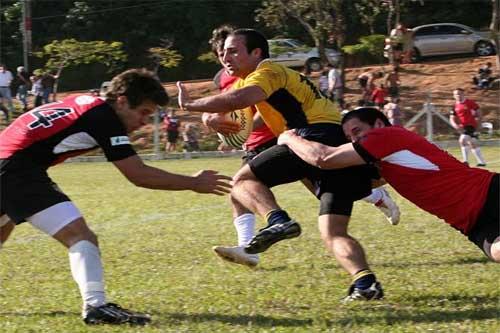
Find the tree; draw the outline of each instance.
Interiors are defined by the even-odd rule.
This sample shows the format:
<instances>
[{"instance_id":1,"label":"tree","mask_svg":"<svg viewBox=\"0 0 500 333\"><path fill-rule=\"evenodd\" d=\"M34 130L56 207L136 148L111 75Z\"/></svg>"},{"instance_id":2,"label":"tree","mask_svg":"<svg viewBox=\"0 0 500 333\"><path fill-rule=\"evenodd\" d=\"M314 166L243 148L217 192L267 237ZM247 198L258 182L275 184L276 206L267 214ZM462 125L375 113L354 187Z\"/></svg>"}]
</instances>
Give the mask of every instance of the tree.
<instances>
[{"instance_id":1,"label":"tree","mask_svg":"<svg viewBox=\"0 0 500 333\"><path fill-rule=\"evenodd\" d=\"M83 42L73 39L67 39L63 40L55 40L43 47L43 51L34 53L34 55L41 58L48 57L44 70L56 72L56 79L54 87L54 99L57 92L57 88L63 69L67 67L93 63L100 63L109 66L109 71L113 71L118 64L126 61L128 56L122 51L122 42L113 42L95 41Z\"/></svg>"},{"instance_id":2,"label":"tree","mask_svg":"<svg viewBox=\"0 0 500 333\"><path fill-rule=\"evenodd\" d=\"M311 38L318 49L321 58L325 63L327 59L324 49L327 39L331 34L334 24L333 17L330 12L336 3L342 2L342 0L275 0L271 1L263 1L263 7L257 10L257 15L256 20L265 22L267 26L278 29L286 25L289 18L295 20L301 24L301 25Z\"/></svg>"},{"instance_id":3,"label":"tree","mask_svg":"<svg viewBox=\"0 0 500 333\"><path fill-rule=\"evenodd\" d=\"M361 22L367 25L369 29L371 35L375 34L375 21L377 17L381 14L384 9L383 4L381 0L360 0L356 2L355 1L354 5L357 11L360 16Z\"/></svg>"},{"instance_id":4,"label":"tree","mask_svg":"<svg viewBox=\"0 0 500 333\"><path fill-rule=\"evenodd\" d=\"M160 66L167 68L177 67L183 58L177 50L172 49L173 42L166 38L162 39L161 38L160 47L154 47L147 49L150 54L150 58L152 58L154 63L154 72L157 74Z\"/></svg>"},{"instance_id":5,"label":"tree","mask_svg":"<svg viewBox=\"0 0 500 333\"><path fill-rule=\"evenodd\" d=\"M497 72L500 72L500 40L499 42L500 36L500 0L491 0L492 6L492 16L490 25L490 29L492 36L492 38L495 44L496 52L496 62Z\"/></svg>"}]
</instances>

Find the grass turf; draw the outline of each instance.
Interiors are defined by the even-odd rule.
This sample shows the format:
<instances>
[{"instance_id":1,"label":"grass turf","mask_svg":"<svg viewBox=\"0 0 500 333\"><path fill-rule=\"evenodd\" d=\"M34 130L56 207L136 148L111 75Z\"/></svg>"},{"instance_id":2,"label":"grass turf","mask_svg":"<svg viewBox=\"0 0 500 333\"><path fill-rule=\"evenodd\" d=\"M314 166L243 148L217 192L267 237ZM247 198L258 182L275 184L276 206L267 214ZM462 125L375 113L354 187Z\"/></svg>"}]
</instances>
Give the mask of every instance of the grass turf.
<instances>
[{"instance_id":1,"label":"grass turf","mask_svg":"<svg viewBox=\"0 0 500 333\"><path fill-rule=\"evenodd\" d=\"M65 248L26 224L20 225L0 253L0 332L309 332L498 332L500 328L500 266L487 261L484 255L461 234L391 191L402 210L402 223L397 226L389 225L381 213L369 205L361 202L356 204L350 228L351 233L363 244L372 268L384 286L386 297L383 301L343 304L339 302L350 283L350 278L324 250L316 226L317 202L299 183L278 187L275 192L280 203L303 226L303 234L297 239L281 242L262 255L259 268L254 270L220 261L211 251L213 245L233 245L236 241L227 197L206 196L190 192L165 192L137 188L127 182L109 163L73 163L51 168L51 175L80 208L94 231L99 235L109 299L125 307L150 313L154 320L151 325L141 328L124 326L86 327L79 318L80 296L71 276ZM229 176L236 171L240 162L235 158L152 162L152 164L173 172L192 173L202 168L220 170ZM490 170L500 171L500 148L483 148ZM456 156L459 150L450 150Z\"/></svg>"}]
</instances>

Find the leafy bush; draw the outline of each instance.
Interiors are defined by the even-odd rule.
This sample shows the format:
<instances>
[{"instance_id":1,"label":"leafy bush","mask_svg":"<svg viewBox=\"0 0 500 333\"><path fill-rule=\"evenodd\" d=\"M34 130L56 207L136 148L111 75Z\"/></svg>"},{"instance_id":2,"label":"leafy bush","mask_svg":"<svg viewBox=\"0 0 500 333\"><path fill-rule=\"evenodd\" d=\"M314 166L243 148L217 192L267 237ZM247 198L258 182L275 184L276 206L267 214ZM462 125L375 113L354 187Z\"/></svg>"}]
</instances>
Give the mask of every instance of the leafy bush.
<instances>
[{"instance_id":1,"label":"leafy bush","mask_svg":"<svg viewBox=\"0 0 500 333\"><path fill-rule=\"evenodd\" d=\"M344 52L350 55L358 56L379 62L382 62L384 59L383 55L385 35L377 34L372 35L364 36L359 39L359 43L354 45L347 45L342 48Z\"/></svg>"}]
</instances>

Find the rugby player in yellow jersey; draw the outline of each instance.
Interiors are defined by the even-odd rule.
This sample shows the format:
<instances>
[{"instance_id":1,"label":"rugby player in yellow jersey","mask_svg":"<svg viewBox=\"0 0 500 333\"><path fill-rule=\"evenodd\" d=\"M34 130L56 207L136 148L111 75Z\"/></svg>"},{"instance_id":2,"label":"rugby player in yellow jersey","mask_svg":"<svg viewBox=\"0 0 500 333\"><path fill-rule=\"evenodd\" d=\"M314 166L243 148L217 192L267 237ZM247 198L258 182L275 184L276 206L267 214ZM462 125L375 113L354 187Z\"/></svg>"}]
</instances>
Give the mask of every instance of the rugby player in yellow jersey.
<instances>
[{"instance_id":1,"label":"rugby player in yellow jersey","mask_svg":"<svg viewBox=\"0 0 500 333\"><path fill-rule=\"evenodd\" d=\"M268 225L255 236L245 249L247 253L261 253L278 241L299 236L301 231L300 225L288 216L287 212L281 209L270 190L274 186L307 178L315 184L316 194L320 201L319 227L323 241L328 250L332 251L338 261L353 277L353 283L350 288L346 300L364 299L362 300L379 299L383 297L382 287L370 270L361 244L346 232L354 201L362 198L371 193L372 178L375 173L374 169L365 166L326 171L310 165L302 160L285 145L276 145L262 152L239 171L234 178L232 197L252 211L266 217ZM224 62L228 73L241 79L233 85L233 90L192 101L182 83L178 83L180 107L187 111L208 112L225 112L255 106L267 126L277 135L288 129L293 129L304 138L331 146L339 146L347 142L340 125L341 116L334 104L319 92L313 83L299 73L269 60L269 48L266 38L260 33L251 29L238 29L227 37L224 46Z\"/></svg>"}]
</instances>

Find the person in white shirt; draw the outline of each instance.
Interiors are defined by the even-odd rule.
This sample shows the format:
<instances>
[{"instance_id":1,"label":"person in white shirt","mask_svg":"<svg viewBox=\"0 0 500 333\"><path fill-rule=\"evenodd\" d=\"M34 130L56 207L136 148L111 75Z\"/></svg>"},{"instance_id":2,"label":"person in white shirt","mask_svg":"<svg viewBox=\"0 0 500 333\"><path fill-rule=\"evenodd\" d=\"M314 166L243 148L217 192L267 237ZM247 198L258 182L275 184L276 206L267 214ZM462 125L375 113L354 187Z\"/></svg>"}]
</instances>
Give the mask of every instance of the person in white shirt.
<instances>
[{"instance_id":1,"label":"person in white shirt","mask_svg":"<svg viewBox=\"0 0 500 333\"><path fill-rule=\"evenodd\" d=\"M13 79L13 76L11 72L7 70L6 66L4 64L0 64L0 91L1 103L7 102L7 107L9 111L5 114L8 121L10 117L9 112L12 113L14 110L11 93L10 86Z\"/></svg>"},{"instance_id":2,"label":"person in white shirt","mask_svg":"<svg viewBox=\"0 0 500 333\"><path fill-rule=\"evenodd\" d=\"M328 74L328 90L332 100L337 101L342 108L344 103L343 96L343 87L344 87L342 79L342 75L341 71L336 64L333 64Z\"/></svg>"}]
</instances>

